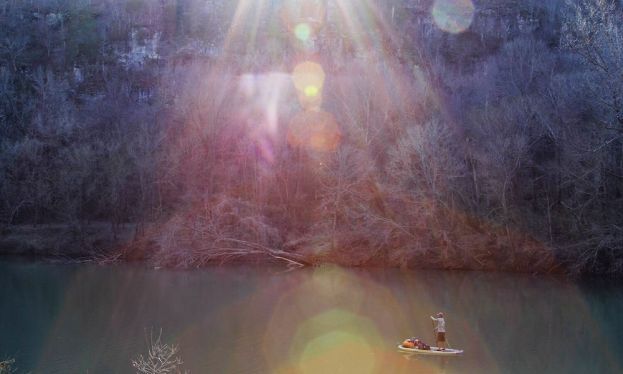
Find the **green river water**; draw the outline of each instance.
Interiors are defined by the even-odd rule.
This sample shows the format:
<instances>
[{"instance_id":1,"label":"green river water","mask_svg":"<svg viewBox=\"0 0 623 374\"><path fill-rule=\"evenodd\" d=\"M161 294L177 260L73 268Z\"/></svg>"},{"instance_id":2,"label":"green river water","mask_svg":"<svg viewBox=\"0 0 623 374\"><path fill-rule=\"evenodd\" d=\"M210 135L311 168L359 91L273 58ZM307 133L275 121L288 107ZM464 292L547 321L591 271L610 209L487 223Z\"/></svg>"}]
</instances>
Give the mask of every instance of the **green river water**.
<instances>
[{"instance_id":1,"label":"green river water","mask_svg":"<svg viewBox=\"0 0 623 374\"><path fill-rule=\"evenodd\" d=\"M496 273L427 271L387 269L344 269L331 266L285 272L280 267L219 267L190 271L155 270L133 265L97 266L1 261L0 266L0 358L14 357L20 372L45 373L134 373L130 360L147 350L148 335L162 331L163 341L178 344L185 368L192 373L608 373L623 372L623 288L620 282L609 280L571 281L564 278ZM400 354L395 346L406 337L417 336L432 344L433 335L430 315L438 311L445 311L449 345L466 350L462 356L448 358Z\"/></svg>"}]
</instances>

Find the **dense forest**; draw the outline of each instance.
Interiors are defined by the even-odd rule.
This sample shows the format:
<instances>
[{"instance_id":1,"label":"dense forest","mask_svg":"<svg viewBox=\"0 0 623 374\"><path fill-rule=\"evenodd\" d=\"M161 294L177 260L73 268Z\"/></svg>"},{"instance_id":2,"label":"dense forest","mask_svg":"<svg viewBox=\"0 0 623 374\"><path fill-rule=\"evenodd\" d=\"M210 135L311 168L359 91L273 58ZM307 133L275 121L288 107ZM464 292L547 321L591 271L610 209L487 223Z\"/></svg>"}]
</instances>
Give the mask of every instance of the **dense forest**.
<instances>
[{"instance_id":1,"label":"dense forest","mask_svg":"<svg viewBox=\"0 0 623 374\"><path fill-rule=\"evenodd\" d=\"M623 268L623 8L612 0L552 1L530 0L364 0L5 0L0 5L0 226L5 236L22 227L64 227L79 234L95 227L114 233L126 224L136 228L132 241L119 246L109 259L148 260L156 266L192 267L243 259L269 258L294 264L336 263L354 266L387 266L622 274Z\"/></svg>"}]
</instances>

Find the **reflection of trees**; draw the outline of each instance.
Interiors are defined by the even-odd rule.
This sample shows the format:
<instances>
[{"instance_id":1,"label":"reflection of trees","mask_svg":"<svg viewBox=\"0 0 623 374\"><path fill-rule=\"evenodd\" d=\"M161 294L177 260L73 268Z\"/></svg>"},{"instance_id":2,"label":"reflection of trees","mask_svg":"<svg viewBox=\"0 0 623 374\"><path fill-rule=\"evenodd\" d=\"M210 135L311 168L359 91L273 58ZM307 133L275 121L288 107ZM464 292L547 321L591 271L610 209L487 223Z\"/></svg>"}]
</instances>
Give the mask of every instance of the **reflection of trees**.
<instances>
[{"instance_id":1,"label":"reflection of trees","mask_svg":"<svg viewBox=\"0 0 623 374\"><path fill-rule=\"evenodd\" d=\"M0 311L5 326L0 345L15 352L18 367L28 370L38 363L65 373L95 368L123 373L129 366L128 360L144 349L146 329L163 327L163 341L179 344L186 366L193 371L235 372L278 368L294 354L289 343L300 331L296 348L304 351L305 342L346 325L348 332L368 337L378 362L397 373L410 372L419 367L435 370L442 366L437 359L405 360L395 350L395 343L411 335L431 340L430 314L440 310L446 312L449 343L467 351L459 360L448 361L446 368L449 372L524 372L543 368L552 372L616 371L622 365L616 349L620 336L619 316L623 307L620 288L612 283L591 281L575 284L563 279L511 275L496 273L377 270L347 270L328 267L273 274L267 269L241 267L215 268L200 272L156 271L130 267L81 267L69 272L66 267L51 265L3 264L0 274L0 283L8 286L2 296L13 306Z\"/></svg>"}]
</instances>

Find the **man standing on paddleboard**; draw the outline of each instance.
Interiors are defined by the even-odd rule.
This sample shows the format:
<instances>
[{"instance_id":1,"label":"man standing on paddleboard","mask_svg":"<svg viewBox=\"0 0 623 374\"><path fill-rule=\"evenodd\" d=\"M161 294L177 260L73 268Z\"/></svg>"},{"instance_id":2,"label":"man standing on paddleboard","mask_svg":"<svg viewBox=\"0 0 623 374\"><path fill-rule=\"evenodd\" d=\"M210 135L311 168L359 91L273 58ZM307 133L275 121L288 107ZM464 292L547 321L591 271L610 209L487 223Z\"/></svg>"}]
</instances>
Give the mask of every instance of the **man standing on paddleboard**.
<instances>
[{"instance_id":1,"label":"man standing on paddleboard","mask_svg":"<svg viewBox=\"0 0 623 374\"><path fill-rule=\"evenodd\" d=\"M437 318L432 316L430 317L435 323L434 332L435 330L436 336L437 346L439 350L444 351L446 343L445 332L446 332L445 327L445 323L444 316L442 312L437 312Z\"/></svg>"}]
</instances>

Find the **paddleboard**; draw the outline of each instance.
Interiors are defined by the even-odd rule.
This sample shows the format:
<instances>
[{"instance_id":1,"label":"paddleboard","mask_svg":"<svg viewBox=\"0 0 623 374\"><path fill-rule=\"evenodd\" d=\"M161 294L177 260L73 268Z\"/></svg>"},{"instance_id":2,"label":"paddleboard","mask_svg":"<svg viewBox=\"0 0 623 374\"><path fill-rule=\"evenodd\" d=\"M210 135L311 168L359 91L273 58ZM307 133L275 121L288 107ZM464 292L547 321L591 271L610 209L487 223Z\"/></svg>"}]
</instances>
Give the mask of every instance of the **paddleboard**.
<instances>
[{"instance_id":1,"label":"paddleboard","mask_svg":"<svg viewBox=\"0 0 623 374\"><path fill-rule=\"evenodd\" d=\"M398 349L403 352L416 353L420 354L435 355L458 355L463 353L463 350L452 349L448 348L442 351L435 347L430 346L431 350L422 350L415 348L408 348L401 346L403 345L398 345Z\"/></svg>"}]
</instances>

